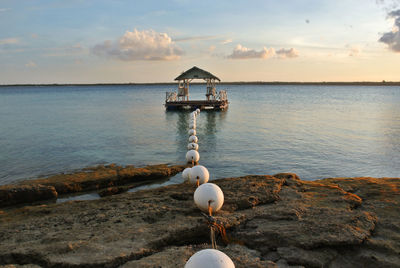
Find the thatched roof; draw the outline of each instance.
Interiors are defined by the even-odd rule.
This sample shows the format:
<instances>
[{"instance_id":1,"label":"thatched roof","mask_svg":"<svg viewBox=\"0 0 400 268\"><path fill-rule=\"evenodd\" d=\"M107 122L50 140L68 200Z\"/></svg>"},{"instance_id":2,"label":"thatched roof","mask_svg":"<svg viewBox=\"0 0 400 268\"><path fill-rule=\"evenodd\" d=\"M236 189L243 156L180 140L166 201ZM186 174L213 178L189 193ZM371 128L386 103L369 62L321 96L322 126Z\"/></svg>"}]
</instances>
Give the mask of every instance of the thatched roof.
<instances>
[{"instance_id":1,"label":"thatched roof","mask_svg":"<svg viewBox=\"0 0 400 268\"><path fill-rule=\"evenodd\" d=\"M175 80L194 79L215 79L219 81L221 81L219 78L210 73L195 66L190 69L182 73L182 74L175 78Z\"/></svg>"}]
</instances>

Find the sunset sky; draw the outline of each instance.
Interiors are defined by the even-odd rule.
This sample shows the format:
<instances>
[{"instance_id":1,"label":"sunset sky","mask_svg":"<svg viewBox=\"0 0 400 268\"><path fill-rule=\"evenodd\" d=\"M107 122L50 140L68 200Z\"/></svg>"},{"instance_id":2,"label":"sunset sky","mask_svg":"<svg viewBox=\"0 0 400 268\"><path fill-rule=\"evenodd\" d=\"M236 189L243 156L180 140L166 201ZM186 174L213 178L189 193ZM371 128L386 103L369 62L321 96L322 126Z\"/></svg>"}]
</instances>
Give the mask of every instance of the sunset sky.
<instances>
[{"instance_id":1,"label":"sunset sky","mask_svg":"<svg viewBox=\"0 0 400 268\"><path fill-rule=\"evenodd\" d=\"M183 71L195 66L208 70L226 81L400 81L400 0L345 0L329 1L313 0L279 1L266 0L232 1L194 1L186 0L164 1L134 1L70 0L66 1L44 0L17 1L13 0L0 0L0 84L47 83L112 83L141 82L170 82Z\"/></svg>"}]
</instances>

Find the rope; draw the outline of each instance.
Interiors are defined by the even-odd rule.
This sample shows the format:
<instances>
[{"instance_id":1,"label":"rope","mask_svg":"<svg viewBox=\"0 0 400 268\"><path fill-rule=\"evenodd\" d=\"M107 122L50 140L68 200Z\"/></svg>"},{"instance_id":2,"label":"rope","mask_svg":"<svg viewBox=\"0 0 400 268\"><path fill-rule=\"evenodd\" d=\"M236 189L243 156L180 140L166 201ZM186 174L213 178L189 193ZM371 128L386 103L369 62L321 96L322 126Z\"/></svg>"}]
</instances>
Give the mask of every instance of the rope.
<instances>
[{"instance_id":1,"label":"rope","mask_svg":"<svg viewBox=\"0 0 400 268\"><path fill-rule=\"evenodd\" d=\"M212 246L213 249L217 249L217 245L216 243L214 227L210 225L209 224L210 230L210 238ZM212 217L212 208L211 206L212 200L209 200L208 203L208 212L210 217Z\"/></svg>"},{"instance_id":2,"label":"rope","mask_svg":"<svg viewBox=\"0 0 400 268\"><path fill-rule=\"evenodd\" d=\"M216 244L215 233L219 233L223 242L226 244L230 243L229 242L229 240L226 234L226 231L224 226L222 222L214 217L212 216L210 216L202 212L202 214L205 218L209 227L210 227L210 234L212 229L212 231L214 235L214 237L212 237L211 241L213 245L213 249L215 246L216 249ZM213 243L214 240L214 245Z\"/></svg>"},{"instance_id":3,"label":"rope","mask_svg":"<svg viewBox=\"0 0 400 268\"><path fill-rule=\"evenodd\" d=\"M226 235L226 231L224 226L222 222L212 216L212 210L211 203L214 201L210 200L208 203L208 215L202 212L202 215L206 218L208 226L209 226L210 230L210 236L211 244L213 249L217 249L216 234L220 234L222 239L224 243L228 244L228 239Z\"/></svg>"}]
</instances>

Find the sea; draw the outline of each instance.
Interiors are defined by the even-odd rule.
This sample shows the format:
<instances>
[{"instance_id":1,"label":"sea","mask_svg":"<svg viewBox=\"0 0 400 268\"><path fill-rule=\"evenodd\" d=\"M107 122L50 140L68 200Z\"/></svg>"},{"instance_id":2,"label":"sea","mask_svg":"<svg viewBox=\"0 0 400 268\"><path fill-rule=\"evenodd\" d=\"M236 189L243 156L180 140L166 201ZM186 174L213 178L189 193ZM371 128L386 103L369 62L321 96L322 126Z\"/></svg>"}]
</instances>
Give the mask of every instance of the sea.
<instances>
[{"instance_id":1,"label":"sea","mask_svg":"<svg viewBox=\"0 0 400 268\"><path fill-rule=\"evenodd\" d=\"M274 174L284 172L295 172L302 180L314 180L331 177L400 177L400 86L277 85L225 84L218 87L228 91L229 107L226 111L202 111L197 118L197 132L201 164L209 169L211 179L242 176L252 174ZM142 166L161 163L184 164L187 150L190 111L167 111L163 105L166 91L176 90L175 85L91 85L87 86L0 86L0 184L2 185L53 174L71 172L90 166L113 163L124 165ZM205 86L197 84L190 87L190 99L205 99Z\"/></svg>"}]
</instances>

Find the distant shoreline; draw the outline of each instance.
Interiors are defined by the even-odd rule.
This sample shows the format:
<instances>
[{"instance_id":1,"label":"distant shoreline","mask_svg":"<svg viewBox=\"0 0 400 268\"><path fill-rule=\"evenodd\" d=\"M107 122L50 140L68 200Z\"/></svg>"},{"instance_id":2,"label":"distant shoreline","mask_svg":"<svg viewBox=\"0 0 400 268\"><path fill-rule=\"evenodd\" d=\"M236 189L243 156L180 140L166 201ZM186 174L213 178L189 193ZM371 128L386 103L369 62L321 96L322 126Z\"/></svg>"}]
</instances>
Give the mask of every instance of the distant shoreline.
<instances>
[{"instance_id":1,"label":"distant shoreline","mask_svg":"<svg viewBox=\"0 0 400 268\"><path fill-rule=\"evenodd\" d=\"M317 86L321 85L334 86L400 86L400 81L394 82L390 81L376 82L283 82L277 81L269 82L255 81L249 82L240 81L236 82L221 82L218 84L225 85L302 85ZM115 86L138 85L176 85L176 82L160 82L158 83L70 83L72 84L64 83L40 84L0 84L0 87L19 87L36 86L40 87L51 86ZM198 81L198 83L194 82L193 84L206 84Z\"/></svg>"}]
</instances>

